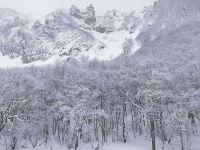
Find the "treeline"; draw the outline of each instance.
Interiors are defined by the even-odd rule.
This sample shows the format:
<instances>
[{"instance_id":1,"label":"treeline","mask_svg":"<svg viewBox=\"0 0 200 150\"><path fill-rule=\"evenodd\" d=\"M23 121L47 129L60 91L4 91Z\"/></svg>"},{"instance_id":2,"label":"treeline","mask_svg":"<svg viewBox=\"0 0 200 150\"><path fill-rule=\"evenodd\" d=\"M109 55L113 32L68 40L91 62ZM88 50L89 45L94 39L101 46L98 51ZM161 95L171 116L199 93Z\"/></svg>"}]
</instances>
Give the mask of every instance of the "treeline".
<instances>
[{"instance_id":1,"label":"treeline","mask_svg":"<svg viewBox=\"0 0 200 150\"><path fill-rule=\"evenodd\" d=\"M194 63L190 64L182 70L177 70L168 67L160 61L147 59L138 61L132 56L123 55L111 62L105 62L94 60L90 62L81 63L74 60L64 63L59 63L53 66L21 68L9 69L0 71L0 141L9 149L18 149L30 144L34 147L49 143L53 141L68 148L78 149L80 143L90 143L94 145L94 148L98 149L106 142L124 141L124 143L131 141L140 136L145 137L152 140L152 150L156 150L156 139L162 141L162 148L164 149L166 144L177 144L181 150L187 150L192 145L190 138L194 136L198 137L200 121L200 63Z\"/></svg>"}]
</instances>

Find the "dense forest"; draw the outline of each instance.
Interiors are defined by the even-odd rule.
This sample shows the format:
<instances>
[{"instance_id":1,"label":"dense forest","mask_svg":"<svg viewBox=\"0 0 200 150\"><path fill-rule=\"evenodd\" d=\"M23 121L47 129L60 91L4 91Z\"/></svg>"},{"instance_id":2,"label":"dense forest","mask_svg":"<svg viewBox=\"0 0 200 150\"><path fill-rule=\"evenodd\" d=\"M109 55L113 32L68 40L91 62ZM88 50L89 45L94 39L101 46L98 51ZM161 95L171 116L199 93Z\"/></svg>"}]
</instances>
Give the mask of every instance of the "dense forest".
<instances>
[{"instance_id":1,"label":"dense forest","mask_svg":"<svg viewBox=\"0 0 200 150\"><path fill-rule=\"evenodd\" d=\"M175 70L167 68L162 62L146 60L139 64L134 57L124 54L117 59L111 62L93 60L89 62L81 62L74 60L64 63L58 63L54 66L42 67L35 67L1 70L0 82L0 108L0 125L1 141L6 145L8 149L18 149L24 147L28 142L34 147L54 141L61 145L77 150L80 143L92 143L97 150L106 142L112 142L121 141L125 143L134 139L140 136L144 136L148 140L152 140L152 150L156 150L156 140L162 141L162 146L157 149L165 149L165 145L175 144L180 146L181 150L189 149L192 143L191 138L199 136L200 114L199 106L200 71L200 63L193 63L183 70Z\"/></svg>"}]
</instances>

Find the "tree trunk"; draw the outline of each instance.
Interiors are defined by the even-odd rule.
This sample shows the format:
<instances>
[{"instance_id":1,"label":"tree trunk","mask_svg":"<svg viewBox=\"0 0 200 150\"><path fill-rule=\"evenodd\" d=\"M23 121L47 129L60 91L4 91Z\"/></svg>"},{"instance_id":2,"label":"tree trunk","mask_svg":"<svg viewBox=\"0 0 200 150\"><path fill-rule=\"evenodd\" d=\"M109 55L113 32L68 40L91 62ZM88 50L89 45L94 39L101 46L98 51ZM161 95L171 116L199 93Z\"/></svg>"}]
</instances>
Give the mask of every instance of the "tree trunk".
<instances>
[{"instance_id":1,"label":"tree trunk","mask_svg":"<svg viewBox=\"0 0 200 150\"><path fill-rule=\"evenodd\" d=\"M136 132L134 124L135 120L134 122L134 116L133 111L134 113L133 108L134 107L130 106L131 113L132 125L132 129L134 137L135 139L136 137L135 131Z\"/></svg>"},{"instance_id":2,"label":"tree trunk","mask_svg":"<svg viewBox=\"0 0 200 150\"><path fill-rule=\"evenodd\" d=\"M4 117L3 112L0 112L0 133L2 131L5 125L4 122L5 124L4 120Z\"/></svg>"},{"instance_id":3,"label":"tree trunk","mask_svg":"<svg viewBox=\"0 0 200 150\"><path fill-rule=\"evenodd\" d=\"M184 146L183 137L183 133L181 128L180 132L181 144L181 150L184 150Z\"/></svg>"},{"instance_id":4,"label":"tree trunk","mask_svg":"<svg viewBox=\"0 0 200 150\"><path fill-rule=\"evenodd\" d=\"M16 149L17 139L18 138L14 137L13 138L11 142L11 149L14 150Z\"/></svg>"},{"instance_id":5,"label":"tree trunk","mask_svg":"<svg viewBox=\"0 0 200 150\"><path fill-rule=\"evenodd\" d=\"M122 120L123 120L122 124L123 136L123 142L126 143L127 142L125 132L125 126L126 128L125 122L126 108L126 104L123 104L122 108L123 106L123 116Z\"/></svg>"},{"instance_id":6,"label":"tree trunk","mask_svg":"<svg viewBox=\"0 0 200 150\"><path fill-rule=\"evenodd\" d=\"M76 133L75 142L75 150L79 149L78 148L78 133Z\"/></svg>"},{"instance_id":7,"label":"tree trunk","mask_svg":"<svg viewBox=\"0 0 200 150\"><path fill-rule=\"evenodd\" d=\"M155 133L155 125L153 115L150 116L151 132L152 144L152 150L156 150L156 146Z\"/></svg>"},{"instance_id":8,"label":"tree trunk","mask_svg":"<svg viewBox=\"0 0 200 150\"><path fill-rule=\"evenodd\" d=\"M165 141L167 141L167 137L166 137L164 125L163 120L163 115L161 111L160 116L160 125L161 135L162 145L163 143L162 149L164 149L165 145Z\"/></svg>"}]
</instances>

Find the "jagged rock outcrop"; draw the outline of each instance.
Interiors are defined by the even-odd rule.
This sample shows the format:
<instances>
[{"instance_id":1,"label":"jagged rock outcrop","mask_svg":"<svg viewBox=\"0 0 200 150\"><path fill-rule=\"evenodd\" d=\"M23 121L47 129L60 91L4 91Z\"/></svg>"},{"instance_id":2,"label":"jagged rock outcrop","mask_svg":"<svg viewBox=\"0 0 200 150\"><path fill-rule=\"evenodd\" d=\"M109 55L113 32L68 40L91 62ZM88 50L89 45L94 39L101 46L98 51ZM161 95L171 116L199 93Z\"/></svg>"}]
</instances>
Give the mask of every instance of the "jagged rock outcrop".
<instances>
[{"instance_id":1,"label":"jagged rock outcrop","mask_svg":"<svg viewBox=\"0 0 200 150\"><path fill-rule=\"evenodd\" d=\"M83 15L79 9L74 5L72 7L71 5L70 11L70 15L79 19L82 19L83 17Z\"/></svg>"},{"instance_id":2,"label":"jagged rock outcrop","mask_svg":"<svg viewBox=\"0 0 200 150\"><path fill-rule=\"evenodd\" d=\"M138 15L135 14L135 12L131 12L131 13L124 16L122 24L122 27L125 28L125 29L130 31L130 34L134 33L135 31L141 23L142 22L140 18L136 16Z\"/></svg>"},{"instance_id":3,"label":"jagged rock outcrop","mask_svg":"<svg viewBox=\"0 0 200 150\"><path fill-rule=\"evenodd\" d=\"M95 25L96 21L95 11L93 6L91 5L86 8L86 12L84 14L84 22L89 25Z\"/></svg>"},{"instance_id":4,"label":"jagged rock outcrop","mask_svg":"<svg viewBox=\"0 0 200 150\"><path fill-rule=\"evenodd\" d=\"M132 52L131 51L133 47L133 40L129 38L125 39L125 40L122 45L122 50L123 48L124 53L128 54Z\"/></svg>"},{"instance_id":5,"label":"jagged rock outcrop","mask_svg":"<svg viewBox=\"0 0 200 150\"><path fill-rule=\"evenodd\" d=\"M36 20L32 27L34 31L35 30L38 30L42 28L42 25L40 21L38 20Z\"/></svg>"},{"instance_id":6,"label":"jagged rock outcrop","mask_svg":"<svg viewBox=\"0 0 200 150\"><path fill-rule=\"evenodd\" d=\"M95 27L95 30L100 33L105 33L106 32L106 28L104 26L100 25L99 25Z\"/></svg>"}]
</instances>

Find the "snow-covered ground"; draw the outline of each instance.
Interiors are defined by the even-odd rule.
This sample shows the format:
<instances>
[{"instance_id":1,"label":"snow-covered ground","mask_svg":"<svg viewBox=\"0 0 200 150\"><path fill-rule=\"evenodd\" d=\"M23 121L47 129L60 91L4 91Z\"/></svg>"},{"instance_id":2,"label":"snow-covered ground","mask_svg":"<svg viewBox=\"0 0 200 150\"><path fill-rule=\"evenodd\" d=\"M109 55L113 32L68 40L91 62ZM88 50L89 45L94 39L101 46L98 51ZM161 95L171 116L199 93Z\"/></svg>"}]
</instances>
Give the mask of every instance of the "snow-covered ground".
<instances>
[{"instance_id":1,"label":"snow-covered ground","mask_svg":"<svg viewBox=\"0 0 200 150\"><path fill-rule=\"evenodd\" d=\"M120 144L109 144L111 145L107 145L102 148L102 150L150 150L148 149L143 148L139 147L135 147L134 145L128 144L130 145ZM30 148L26 149L27 148L23 148L21 149L28 150L52 150L51 148L46 148L43 147L34 149ZM90 147L81 147L83 148L79 148L79 150L95 150ZM66 148L61 148L57 147L59 148L53 149L54 150L66 150ZM0 147L1 150L4 150L4 148L2 147Z\"/></svg>"},{"instance_id":2,"label":"snow-covered ground","mask_svg":"<svg viewBox=\"0 0 200 150\"><path fill-rule=\"evenodd\" d=\"M145 148L141 146L136 146L132 144L124 144L116 143L118 144L114 144L106 145L105 148L104 146L102 150L147 150L150 148Z\"/></svg>"},{"instance_id":3,"label":"snow-covered ground","mask_svg":"<svg viewBox=\"0 0 200 150\"><path fill-rule=\"evenodd\" d=\"M29 64L23 64L21 57L16 58L12 59L7 56L3 56L0 52L0 68L5 68L3 69L10 68L19 67L21 68L31 66L39 66L50 65L55 63L60 60L63 60L58 56L56 55L45 61L39 60L41 61L37 61Z\"/></svg>"},{"instance_id":4,"label":"snow-covered ground","mask_svg":"<svg viewBox=\"0 0 200 150\"><path fill-rule=\"evenodd\" d=\"M104 146L101 147L100 150L150 150L151 148L151 143L143 139L135 139L135 140L129 143L105 143ZM39 147L33 148L20 148L23 150L69 150L66 147L66 146L61 147L54 143L54 144L46 146L44 145ZM95 150L95 144L84 144L79 146L78 150ZM4 150L5 148L0 146L0 150ZM71 149L73 150L73 148Z\"/></svg>"},{"instance_id":5,"label":"snow-covered ground","mask_svg":"<svg viewBox=\"0 0 200 150\"><path fill-rule=\"evenodd\" d=\"M114 142L116 143L110 142L104 143L104 145L100 147L100 149L98 150L151 150L151 142L150 138L149 140L142 137L138 137L138 138L131 140L126 143L118 142ZM33 148L29 145L22 148L19 148L19 150L73 150L75 148L69 149L66 147L68 146L60 146L54 142L49 142L47 145L43 144L40 146ZM187 150L199 150L199 141L200 139L197 137L192 137L189 145L191 145L185 149ZM171 145L165 144L164 150L177 150L181 149L181 147L179 139L176 140L178 141L171 143L169 144ZM79 144L78 150L95 150L97 144L96 143L93 143L89 144ZM162 150L162 144L160 140L158 138L156 141L156 146L157 150ZM6 150L6 148L0 144L0 150Z\"/></svg>"},{"instance_id":6,"label":"snow-covered ground","mask_svg":"<svg viewBox=\"0 0 200 150\"><path fill-rule=\"evenodd\" d=\"M98 47L98 45L96 45L89 51L84 52L83 55L89 57L89 59L95 59L95 58L99 60L111 60L115 58L121 54L123 53L122 45L123 41L127 38L131 38L133 41L133 47L131 53L135 53L140 47L141 45L135 40L137 36L140 32L140 29L138 29L132 34L127 33L129 32L121 31L115 32L108 34L104 34L96 32L91 33L97 38L97 41L100 41L107 46L103 49L101 51ZM98 42L97 44L99 44Z\"/></svg>"},{"instance_id":7,"label":"snow-covered ground","mask_svg":"<svg viewBox=\"0 0 200 150\"><path fill-rule=\"evenodd\" d=\"M2 68L6 68L20 66L22 65L22 61L20 57L15 59L11 59L7 56L2 56L1 52L0 55L0 67Z\"/></svg>"}]
</instances>

